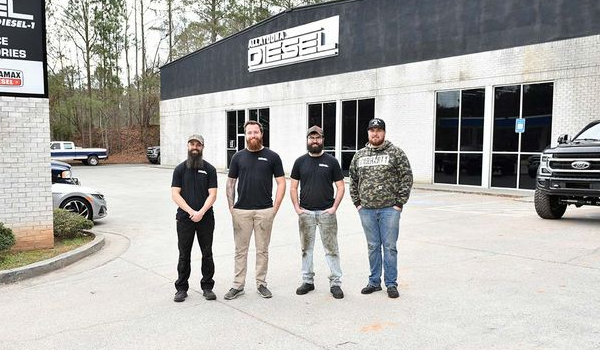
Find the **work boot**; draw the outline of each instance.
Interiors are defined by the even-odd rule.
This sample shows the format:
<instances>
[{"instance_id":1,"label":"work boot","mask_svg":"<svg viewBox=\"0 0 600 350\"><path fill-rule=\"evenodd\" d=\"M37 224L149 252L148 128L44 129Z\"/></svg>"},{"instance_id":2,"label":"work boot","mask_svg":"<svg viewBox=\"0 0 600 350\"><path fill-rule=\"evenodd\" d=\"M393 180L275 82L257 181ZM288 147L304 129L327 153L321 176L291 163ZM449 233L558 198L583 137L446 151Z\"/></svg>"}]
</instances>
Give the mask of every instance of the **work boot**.
<instances>
[{"instance_id":1,"label":"work boot","mask_svg":"<svg viewBox=\"0 0 600 350\"><path fill-rule=\"evenodd\" d=\"M387 288L387 293L389 298L397 298L399 297L399 293L396 286L391 286Z\"/></svg>"},{"instance_id":2,"label":"work boot","mask_svg":"<svg viewBox=\"0 0 600 350\"><path fill-rule=\"evenodd\" d=\"M210 289L205 289L207 290L203 290L203 296L204 296L206 300L216 300L217 298L215 293Z\"/></svg>"},{"instance_id":3,"label":"work boot","mask_svg":"<svg viewBox=\"0 0 600 350\"><path fill-rule=\"evenodd\" d=\"M304 295L311 291L315 289L314 284L307 283L303 283L300 287L297 288L296 293L298 295Z\"/></svg>"},{"instance_id":4,"label":"work boot","mask_svg":"<svg viewBox=\"0 0 600 350\"><path fill-rule=\"evenodd\" d=\"M174 297L174 301L177 302L183 302L187 297L188 296L186 291L182 290L181 291L177 291Z\"/></svg>"},{"instance_id":5,"label":"work boot","mask_svg":"<svg viewBox=\"0 0 600 350\"><path fill-rule=\"evenodd\" d=\"M340 286L332 286L330 289L331 294L332 294L335 299L342 299L344 296L344 294Z\"/></svg>"},{"instance_id":6,"label":"work boot","mask_svg":"<svg viewBox=\"0 0 600 350\"><path fill-rule=\"evenodd\" d=\"M376 291L380 291L382 290L381 286L378 285L378 286L367 285L366 287L361 290L361 294L370 294Z\"/></svg>"}]
</instances>

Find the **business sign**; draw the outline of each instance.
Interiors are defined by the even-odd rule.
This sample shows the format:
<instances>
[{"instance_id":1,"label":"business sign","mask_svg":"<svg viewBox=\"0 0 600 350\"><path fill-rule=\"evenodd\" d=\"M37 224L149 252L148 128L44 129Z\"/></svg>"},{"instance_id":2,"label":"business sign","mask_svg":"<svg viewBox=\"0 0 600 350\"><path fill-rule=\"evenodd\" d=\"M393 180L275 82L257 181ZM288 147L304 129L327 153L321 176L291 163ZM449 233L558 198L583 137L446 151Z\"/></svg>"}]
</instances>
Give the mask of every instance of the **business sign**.
<instances>
[{"instance_id":1,"label":"business sign","mask_svg":"<svg viewBox=\"0 0 600 350\"><path fill-rule=\"evenodd\" d=\"M338 55L339 35L339 16L334 16L329 18L254 38L249 40L248 45L248 68L249 72L314 60Z\"/></svg>"},{"instance_id":2,"label":"business sign","mask_svg":"<svg viewBox=\"0 0 600 350\"><path fill-rule=\"evenodd\" d=\"M524 133L525 131L526 119L518 118L520 119L515 119L515 133Z\"/></svg>"},{"instance_id":3,"label":"business sign","mask_svg":"<svg viewBox=\"0 0 600 350\"><path fill-rule=\"evenodd\" d=\"M0 96L14 96L47 97L46 57L44 0L0 0Z\"/></svg>"}]
</instances>

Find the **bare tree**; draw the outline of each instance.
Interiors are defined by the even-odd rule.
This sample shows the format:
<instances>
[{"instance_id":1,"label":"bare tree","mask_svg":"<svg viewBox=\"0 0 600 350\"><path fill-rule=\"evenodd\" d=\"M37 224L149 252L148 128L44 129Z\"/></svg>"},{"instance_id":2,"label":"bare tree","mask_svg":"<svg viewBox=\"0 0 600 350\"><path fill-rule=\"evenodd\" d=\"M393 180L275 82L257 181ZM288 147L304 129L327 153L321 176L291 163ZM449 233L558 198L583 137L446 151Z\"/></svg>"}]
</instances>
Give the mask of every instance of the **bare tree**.
<instances>
[{"instance_id":1,"label":"bare tree","mask_svg":"<svg viewBox=\"0 0 600 350\"><path fill-rule=\"evenodd\" d=\"M96 43L97 39L97 35L94 31L92 22L95 5L92 0L69 0L66 8L63 12L63 23L69 30L65 31L82 55L84 62L84 66L86 73L88 104L88 146L92 146L93 103L92 98L92 53L93 47Z\"/></svg>"}]
</instances>

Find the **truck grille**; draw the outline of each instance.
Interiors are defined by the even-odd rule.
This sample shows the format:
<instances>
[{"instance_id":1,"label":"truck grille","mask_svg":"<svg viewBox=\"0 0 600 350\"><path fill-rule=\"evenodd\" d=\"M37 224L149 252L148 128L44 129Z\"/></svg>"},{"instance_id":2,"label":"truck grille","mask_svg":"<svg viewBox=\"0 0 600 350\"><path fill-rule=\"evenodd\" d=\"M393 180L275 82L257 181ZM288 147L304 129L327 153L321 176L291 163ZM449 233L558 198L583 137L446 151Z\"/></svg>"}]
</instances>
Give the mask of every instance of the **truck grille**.
<instances>
[{"instance_id":1,"label":"truck grille","mask_svg":"<svg viewBox=\"0 0 600 350\"><path fill-rule=\"evenodd\" d=\"M558 179L589 179L598 180L598 173L588 172L589 173L573 172L567 172L557 171L559 172L554 172L552 173L552 177Z\"/></svg>"},{"instance_id":2,"label":"truck grille","mask_svg":"<svg viewBox=\"0 0 600 350\"><path fill-rule=\"evenodd\" d=\"M560 159L552 158L549 163L549 167L552 172L558 171L563 172L568 172L572 174L579 174L576 176L580 176L580 174L589 173L596 174L600 173L600 159L596 158L558 158ZM579 165L583 167L578 168L573 166Z\"/></svg>"}]
</instances>

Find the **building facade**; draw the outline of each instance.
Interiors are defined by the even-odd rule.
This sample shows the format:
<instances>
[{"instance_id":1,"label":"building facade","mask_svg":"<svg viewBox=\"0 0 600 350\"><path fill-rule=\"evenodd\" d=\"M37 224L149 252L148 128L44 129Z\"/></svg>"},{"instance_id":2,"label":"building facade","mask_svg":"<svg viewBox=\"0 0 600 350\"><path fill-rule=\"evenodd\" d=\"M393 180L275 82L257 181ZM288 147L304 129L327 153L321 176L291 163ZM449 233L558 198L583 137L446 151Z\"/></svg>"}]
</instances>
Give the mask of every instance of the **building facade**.
<instances>
[{"instance_id":1,"label":"building facade","mask_svg":"<svg viewBox=\"0 0 600 350\"><path fill-rule=\"evenodd\" d=\"M24 250L53 247L54 243L49 141L50 143L49 105L47 81L45 3L41 0L25 1L5 0L0 2L0 222L12 230L16 237L15 250Z\"/></svg>"},{"instance_id":2,"label":"building facade","mask_svg":"<svg viewBox=\"0 0 600 350\"><path fill-rule=\"evenodd\" d=\"M260 120L266 127L266 145L280 154L286 171L290 171L295 159L305 151L305 129L314 124L324 127L326 151L337 157L345 171L352 157L367 141L366 125L373 116L384 119L387 125L387 138L407 152L417 182L505 188L533 189L539 153L562 133L573 134L598 116L600 104L600 25L600 3L592 0L576 0L568 3L557 0L508 1L482 0L463 0L451 1L343 0L296 9L278 15L161 68L161 158L163 163L173 165L185 158L185 142L188 134L198 132L206 136L205 158L224 170L234 152L244 147L242 124L247 119Z\"/></svg>"},{"instance_id":3,"label":"building facade","mask_svg":"<svg viewBox=\"0 0 600 350\"><path fill-rule=\"evenodd\" d=\"M49 141L50 143L49 108L48 99L34 98L0 97L0 221L13 230L16 238L15 250L25 250L43 248L50 248L54 246L52 201L51 192Z\"/></svg>"}]
</instances>

